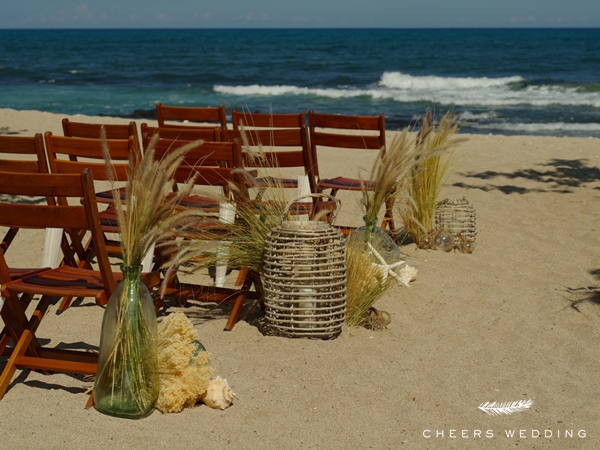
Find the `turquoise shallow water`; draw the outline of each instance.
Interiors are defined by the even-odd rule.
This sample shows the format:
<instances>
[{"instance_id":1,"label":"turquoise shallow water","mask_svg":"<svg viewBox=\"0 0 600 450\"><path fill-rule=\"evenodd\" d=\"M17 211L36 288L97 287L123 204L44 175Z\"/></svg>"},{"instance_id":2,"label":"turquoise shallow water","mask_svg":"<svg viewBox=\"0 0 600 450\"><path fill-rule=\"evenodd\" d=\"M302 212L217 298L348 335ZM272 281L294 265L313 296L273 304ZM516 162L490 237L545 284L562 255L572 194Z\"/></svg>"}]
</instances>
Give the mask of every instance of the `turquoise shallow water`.
<instances>
[{"instance_id":1,"label":"turquoise shallow water","mask_svg":"<svg viewBox=\"0 0 600 450\"><path fill-rule=\"evenodd\" d=\"M41 110L69 114L75 113L146 117L151 115L155 103L191 105L218 105L252 111L295 112L299 110L356 114L385 114L389 129L404 127L431 107L441 114L451 108L462 115L463 130L470 133L527 134L600 137L600 29L558 30L384 30L0 30L0 107Z\"/></svg>"}]
</instances>

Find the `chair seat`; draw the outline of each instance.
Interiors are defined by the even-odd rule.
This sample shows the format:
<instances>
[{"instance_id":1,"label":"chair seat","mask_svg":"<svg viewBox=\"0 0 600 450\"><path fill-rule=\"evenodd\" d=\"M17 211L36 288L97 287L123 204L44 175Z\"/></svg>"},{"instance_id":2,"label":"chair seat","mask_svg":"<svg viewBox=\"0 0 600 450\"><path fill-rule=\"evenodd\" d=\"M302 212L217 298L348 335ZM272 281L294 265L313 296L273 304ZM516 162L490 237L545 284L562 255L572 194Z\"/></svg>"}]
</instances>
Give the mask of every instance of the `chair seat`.
<instances>
[{"instance_id":1,"label":"chair seat","mask_svg":"<svg viewBox=\"0 0 600 450\"><path fill-rule=\"evenodd\" d=\"M7 284L6 289L11 292L35 294L62 297L66 295L77 297L94 297L99 305L104 305L109 301L106 297L105 290L100 271L96 271L68 266L63 266L55 269L45 270L38 273L31 274ZM159 274L154 272L142 275L142 280L147 286L151 287L156 286L159 282ZM116 284L124 278L120 272L114 272L113 274ZM64 293L68 290L68 294Z\"/></svg>"},{"instance_id":2,"label":"chair seat","mask_svg":"<svg viewBox=\"0 0 600 450\"><path fill-rule=\"evenodd\" d=\"M117 214L115 208L109 208L105 210L100 212L99 211L100 224L103 232L108 233L119 233Z\"/></svg>"},{"instance_id":3,"label":"chair seat","mask_svg":"<svg viewBox=\"0 0 600 450\"><path fill-rule=\"evenodd\" d=\"M53 269L27 276L21 279L11 282L5 286L10 292L46 295L51 296L65 296L65 291L68 290L70 296L77 297L92 297L96 298L96 302L101 305L105 305L109 301L107 300L100 271L93 271L67 266L63 266L56 269ZM121 281L122 275L119 273L114 273L115 282Z\"/></svg>"},{"instance_id":4,"label":"chair seat","mask_svg":"<svg viewBox=\"0 0 600 450\"><path fill-rule=\"evenodd\" d=\"M96 201L99 203L106 203L110 204L114 203L114 196L112 190L109 190L96 193ZM118 188L119 196L122 202L126 202L126 191L125 187Z\"/></svg>"},{"instance_id":5,"label":"chair seat","mask_svg":"<svg viewBox=\"0 0 600 450\"><path fill-rule=\"evenodd\" d=\"M12 281L13 280L21 279L27 276L31 275L51 269L49 268L9 268L9 273Z\"/></svg>"},{"instance_id":6,"label":"chair seat","mask_svg":"<svg viewBox=\"0 0 600 450\"><path fill-rule=\"evenodd\" d=\"M327 179L322 180L318 183L319 188L330 189L339 190L337 189L360 191L361 189L361 182L359 179L355 179L343 177L335 177L337 178ZM374 182L369 180L363 180L362 183L366 186L368 190L374 190Z\"/></svg>"},{"instance_id":7,"label":"chair seat","mask_svg":"<svg viewBox=\"0 0 600 450\"><path fill-rule=\"evenodd\" d=\"M197 208L201 209L206 212L211 213L219 213L220 201L214 198L197 195L190 195L182 198L179 203L179 207L184 209L191 208Z\"/></svg>"}]
</instances>

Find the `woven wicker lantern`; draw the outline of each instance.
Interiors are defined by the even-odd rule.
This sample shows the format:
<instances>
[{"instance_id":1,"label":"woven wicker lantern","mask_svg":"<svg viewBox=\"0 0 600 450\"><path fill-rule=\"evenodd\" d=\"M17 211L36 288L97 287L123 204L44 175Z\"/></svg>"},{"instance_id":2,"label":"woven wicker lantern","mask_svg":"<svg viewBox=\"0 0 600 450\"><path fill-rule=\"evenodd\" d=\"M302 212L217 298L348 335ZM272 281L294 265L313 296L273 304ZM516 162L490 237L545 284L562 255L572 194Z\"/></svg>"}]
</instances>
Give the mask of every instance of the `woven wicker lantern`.
<instances>
[{"instance_id":1,"label":"woven wicker lantern","mask_svg":"<svg viewBox=\"0 0 600 450\"><path fill-rule=\"evenodd\" d=\"M477 233L476 228L476 212L474 208L464 196L462 199L445 199L439 203L436 209L435 218L436 228L445 230L450 232L454 238L454 247L466 253L471 253L474 245Z\"/></svg>"},{"instance_id":2,"label":"woven wicker lantern","mask_svg":"<svg viewBox=\"0 0 600 450\"><path fill-rule=\"evenodd\" d=\"M339 335L345 319L346 307L346 281L345 238L341 232L327 223L319 221L284 221L281 226L273 228L267 236L265 248L263 283L265 310L265 318L271 329L276 334L289 337L303 337L327 339ZM284 219L290 206L296 199L287 206Z\"/></svg>"}]
</instances>

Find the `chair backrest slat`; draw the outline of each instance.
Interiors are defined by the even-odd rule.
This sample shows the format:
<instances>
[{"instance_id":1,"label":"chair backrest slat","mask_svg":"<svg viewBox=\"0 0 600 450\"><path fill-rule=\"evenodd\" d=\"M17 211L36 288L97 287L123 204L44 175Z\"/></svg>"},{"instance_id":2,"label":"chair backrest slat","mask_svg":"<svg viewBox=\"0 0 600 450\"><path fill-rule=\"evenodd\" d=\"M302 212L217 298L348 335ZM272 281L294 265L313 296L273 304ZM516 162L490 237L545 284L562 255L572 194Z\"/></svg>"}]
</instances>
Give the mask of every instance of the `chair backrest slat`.
<instances>
[{"instance_id":1,"label":"chair backrest slat","mask_svg":"<svg viewBox=\"0 0 600 450\"><path fill-rule=\"evenodd\" d=\"M318 145L330 147L360 149L376 149L378 150L383 146L379 136L354 135L334 133L318 132L314 132L312 145Z\"/></svg>"},{"instance_id":2,"label":"chair backrest slat","mask_svg":"<svg viewBox=\"0 0 600 450\"><path fill-rule=\"evenodd\" d=\"M312 127L316 127L342 129L361 131L379 131L384 128L384 115L374 116L346 115L334 114L325 114L315 113L311 110L309 113L309 122Z\"/></svg>"},{"instance_id":3,"label":"chair backrest slat","mask_svg":"<svg viewBox=\"0 0 600 450\"><path fill-rule=\"evenodd\" d=\"M87 226L87 219L85 216L85 208L80 207L80 211L76 211L70 206L50 206L40 210L33 208L29 205L19 204L8 204L0 209L6 217L1 221L3 226L25 228L68 228L85 229ZM65 208L69 208L69 211L64 211Z\"/></svg>"},{"instance_id":4,"label":"chair backrest slat","mask_svg":"<svg viewBox=\"0 0 600 450\"><path fill-rule=\"evenodd\" d=\"M73 161L62 159L56 159L53 163L53 173L79 173L85 168L89 168L95 180L109 180L110 178L106 165L96 164L91 164L85 161ZM115 180L122 181L127 181L129 174L129 166L124 164L113 164L113 176Z\"/></svg>"},{"instance_id":5,"label":"chair backrest slat","mask_svg":"<svg viewBox=\"0 0 600 450\"><path fill-rule=\"evenodd\" d=\"M292 146L301 147L306 139L303 135L303 128L282 128L280 129L268 129L252 130L248 129L240 130L222 130L224 140L229 140L238 139L242 143L247 142L248 145L255 146L262 146L266 151L270 147L283 146Z\"/></svg>"},{"instance_id":6,"label":"chair backrest slat","mask_svg":"<svg viewBox=\"0 0 600 450\"><path fill-rule=\"evenodd\" d=\"M166 139L188 141L193 141L201 139L213 142L221 141L221 128L219 127L200 128L184 127L152 127L142 122L141 128L143 148L147 149L152 137L156 134L158 134L159 138Z\"/></svg>"},{"instance_id":7,"label":"chair backrest slat","mask_svg":"<svg viewBox=\"0 0 600 450\"><path fill-rule=\"evenodd\" d=\"M188 107L163 105L160 102L156 104L157 118L159 127L180 127L207 126L199 124L215 123L219 126L227 126L226 115L224 104L217 107ZM172 122L176 122L174 125Z\"/></svg>"},{"instance_id":8,"label":"chair backrest slat","mask_svg":"<svg viewBox=\"0 0 600 450\"><path fill-rule=\"evenodd\" d=\"M232 112L232 119L234 131L235 130L239 129L240 125L247 128L299 128L306 124L305 112L295 113L258 113L240 112L234 109Z\"/></svg>"},{"instance_id":9,"label":"chair backrest slat","mask_svg":"<svg viewBox=\"0 0 600 450\"><path fill-rule=\"evenodd\" d=\"M303 165L298 163L298 161L304 161L304 155L302 151L284 151L280 152L263 152L260 156L260 161L257 161L257 157L252 155L247 152L244 152L244 164L248 167L255 167L259 166L267 168L296 167L300 167Z\"/></svg>"},{"instance_id":10,"label":"chair backrest slat","mask_svg":"<svg viewBox=\"0 0 600 450\"><path fill-rule=\"evenodd\" d=\"M236 183L236 178L231 169L215 167L189 166L183 165L177 169L174 177L177 182L183 183L195 176L195 185L209 186L228 187L230 183Z\"/></svg>"}]
</instances>

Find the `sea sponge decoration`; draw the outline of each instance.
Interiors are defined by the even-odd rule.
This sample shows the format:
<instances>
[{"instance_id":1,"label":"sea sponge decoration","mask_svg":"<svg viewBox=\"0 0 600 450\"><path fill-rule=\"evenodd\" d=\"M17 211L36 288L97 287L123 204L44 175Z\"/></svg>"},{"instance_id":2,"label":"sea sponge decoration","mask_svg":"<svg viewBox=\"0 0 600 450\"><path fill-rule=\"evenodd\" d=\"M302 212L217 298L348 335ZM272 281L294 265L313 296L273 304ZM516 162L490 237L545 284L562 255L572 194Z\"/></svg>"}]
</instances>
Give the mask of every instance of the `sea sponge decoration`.
<instances>
[{"instance_id":1,"label":"sea sponge decoration","mask_svg":"<svg viewBox=\"0 0 600 450\"><path fill-rule=\"evenodd\" d=\"M174 313L164 318L158 326L158 362L160 378L160 391L156 406L161 412L166 413L180 412L184 407L193 407L207 390L211 381L211 375L214 371L210 364L212 354L206 351L198 339L198 334L193 325L183 313Z\"/></svg>"}]
</instances>

